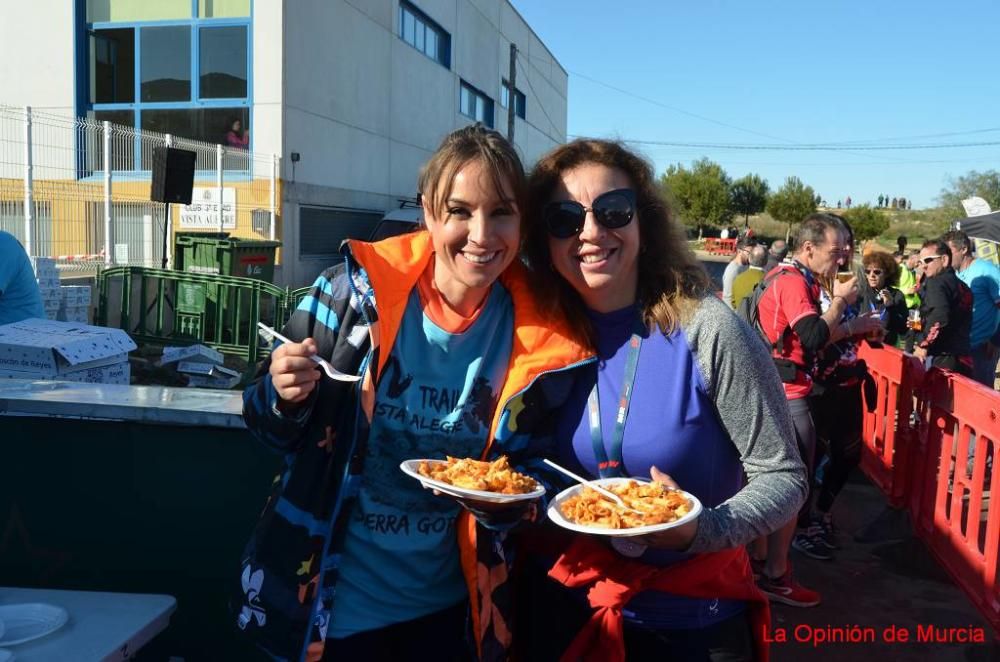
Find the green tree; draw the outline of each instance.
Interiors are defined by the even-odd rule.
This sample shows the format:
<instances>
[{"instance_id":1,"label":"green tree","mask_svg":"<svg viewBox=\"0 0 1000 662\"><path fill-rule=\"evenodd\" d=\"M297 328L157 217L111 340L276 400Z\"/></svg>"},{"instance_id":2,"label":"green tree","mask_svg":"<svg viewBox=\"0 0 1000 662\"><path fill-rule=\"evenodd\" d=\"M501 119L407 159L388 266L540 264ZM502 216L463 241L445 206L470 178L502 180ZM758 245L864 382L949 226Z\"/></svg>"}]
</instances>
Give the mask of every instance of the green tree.
<instances>
[{"instance_id":1,"label":"green tree","mask_svg":"<svg viewBox=\"0 0 1000 662\"><path fill-rule=\"evenodd\" d=\"M749 226L749 215L761 213L765 208L769 191L768 183L757 174L749 174L732 183L730 190L730 198L732 207L735 213L744 215L745 227Z\"/></svg>"},{"instance_id":2,"label":"green tree","mask_svg":"<svg viewBox=\"0 0 1000 662\"><path fill-rule=\"evenodd\" d=\"M690 171L680 164L670 165L661 179L661 185L684 223L695 227L702 224L721 226L727 224L733 218L733 211L730 206L729 193L730 181L722 167L706 158L693 162Z\"/></svg>"},{"instance_id":3,"label":"green tree","mask_svg":"<svg viewBox=\"0 0 1000 662\"><path fill-rule=\"evenodd\" d=\"M942 189L939 195L939 202L942 207L946 207L957 217L964 217L965 215L961 200L974 196L982 197L994 211L1000 209L1000 173L994 170L990 170L982 172L971 171L962 176L950 179L948 188Z\"/></svg>"},{"instance_id":4,"label":"green tree","mask_svg":"<svg viewBox=\"0 0 1000 662\"><path fill-rule=\"evenodd\" d=\"M890 223L888 216L866 204L857 207L853 207L842 214L850 225L855 237L856 243L876 238L888 230Z\"/></svg>"},{"instance_id":5,"label":"green tree","mask_svg":"<svg viewBox=\"0 0 1000 662\"><path fill-rule=\"evenodd\" d=\"M801 180L794 176L787 178L783 186L777 191L771 194L767 203L766 210L774 219L787 224L786 242L790 236L792 224L799 222L809 214L816 210L815 193L812 187L804 185Z\"/></svg>"}]
</instances>

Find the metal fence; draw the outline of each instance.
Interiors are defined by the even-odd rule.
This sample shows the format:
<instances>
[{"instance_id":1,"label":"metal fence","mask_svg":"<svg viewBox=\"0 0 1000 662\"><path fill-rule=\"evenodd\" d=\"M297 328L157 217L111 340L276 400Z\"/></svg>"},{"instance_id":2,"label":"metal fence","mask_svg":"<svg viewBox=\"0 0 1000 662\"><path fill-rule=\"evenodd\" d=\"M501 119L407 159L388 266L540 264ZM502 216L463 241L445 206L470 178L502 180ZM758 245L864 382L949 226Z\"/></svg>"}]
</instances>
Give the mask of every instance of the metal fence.
<instances>
[{"instance_id":1,"label":"metal fence","mask_svg":"<svg viewBox=\"0 0 1000 662\"><path fill-rule=\"evenodd\" d=\"M163 239L166 232L168 260L176 231L222 231L239 238L274 239L280 232L279 156L206 143L104 122L0 105L0 229L17 236L31 256L54 258L62 269L120 265L160 267L163 256ZM192 205L171 205L168 215L163 204L149 201L153 150L162 144L196 152L194 191Z\"/></svg>"}]
</instances>

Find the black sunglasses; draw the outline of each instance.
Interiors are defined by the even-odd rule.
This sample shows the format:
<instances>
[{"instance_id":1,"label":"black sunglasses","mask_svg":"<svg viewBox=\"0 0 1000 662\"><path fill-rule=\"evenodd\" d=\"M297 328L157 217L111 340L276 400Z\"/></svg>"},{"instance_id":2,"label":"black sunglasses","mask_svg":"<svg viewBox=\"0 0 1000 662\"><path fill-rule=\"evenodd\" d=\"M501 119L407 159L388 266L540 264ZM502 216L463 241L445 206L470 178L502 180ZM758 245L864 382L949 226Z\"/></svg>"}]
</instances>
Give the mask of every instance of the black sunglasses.
<instances>
[{"instance_id":1,"label":"black sunglasses","mask_svg":"<svg viewBox=\"0 0 1000 662\"><path fill-rule=\"evenodd\" d=\"M636 195L632 189L617 189L602 194L595 198L591 207L586 207L575 201L560 201L547 204L543 210L543 218L549 234L556 238L565 239L578 234L584 227L587 212L592 211L598 223L609 230L623 227L630 223L635 213Z\"/></svg>"}]
</instances>

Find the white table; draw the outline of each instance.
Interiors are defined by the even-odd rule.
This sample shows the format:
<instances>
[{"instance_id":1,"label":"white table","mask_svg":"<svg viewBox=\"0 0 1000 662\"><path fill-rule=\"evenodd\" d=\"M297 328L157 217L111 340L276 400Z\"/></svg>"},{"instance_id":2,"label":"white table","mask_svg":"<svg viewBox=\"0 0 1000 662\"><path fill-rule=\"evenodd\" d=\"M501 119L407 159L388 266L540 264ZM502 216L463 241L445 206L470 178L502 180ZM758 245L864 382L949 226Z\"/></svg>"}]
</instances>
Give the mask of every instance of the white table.
<instances>
[{"instance_id":1,"label":"white table","mask_svg":"<svg viewBox=\"0 0 1000 662\"><path fill-rule=\"evenodd\" d=\"M170 616L176 607L176 599L168 595L115 593L0 587L0 605L34 602L47 603L65 608L69 616L68 622L58 630L37 640L5 647L15 655L14 662L78 662L127 660L169 624Z\"/></svg>"}]
</instances>

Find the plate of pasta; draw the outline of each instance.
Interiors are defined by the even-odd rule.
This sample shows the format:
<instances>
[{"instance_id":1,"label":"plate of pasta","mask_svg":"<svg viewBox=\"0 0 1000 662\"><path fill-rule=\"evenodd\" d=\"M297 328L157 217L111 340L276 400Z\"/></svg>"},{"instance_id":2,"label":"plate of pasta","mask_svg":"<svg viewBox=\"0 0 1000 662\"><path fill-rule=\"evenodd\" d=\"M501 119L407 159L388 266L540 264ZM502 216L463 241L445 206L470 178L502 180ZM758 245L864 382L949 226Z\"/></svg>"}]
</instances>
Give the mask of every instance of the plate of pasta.
<instances>
[{"instance_id":1,"label":"plate of pasta","mask_svg":"<svg viewBox=\"0 0 1000 662\"><path fill-rule=\"evenodd\" d=\"M425 488L432 489L457 497L496 503L507 503L537 499L545 494L545 488L533 479L512 469L506 456L502 456L491 462L466 458L462 459L449 457L445 460L425 459L406 460L399 467L406 474L420 481Z\"/></svg>"},{"instance_id":2,"label":"plate of pasta","mask_svg":"<svg viewBox=\"0 0 1000 662\"><path fill-rule=\"evenodd\" d=\"M608 478L591 481L597 485L617 494L632 510L626 510L605 496L585 485L575 485L559 493L548 507L548 517L554 523L569 530L590 534L617 537L639 536L664 530L682 525L698 517L702 509L700 501L693 495L682 490L671 489L657 483L630 478Z\"/></svg>"}]
</instances>

